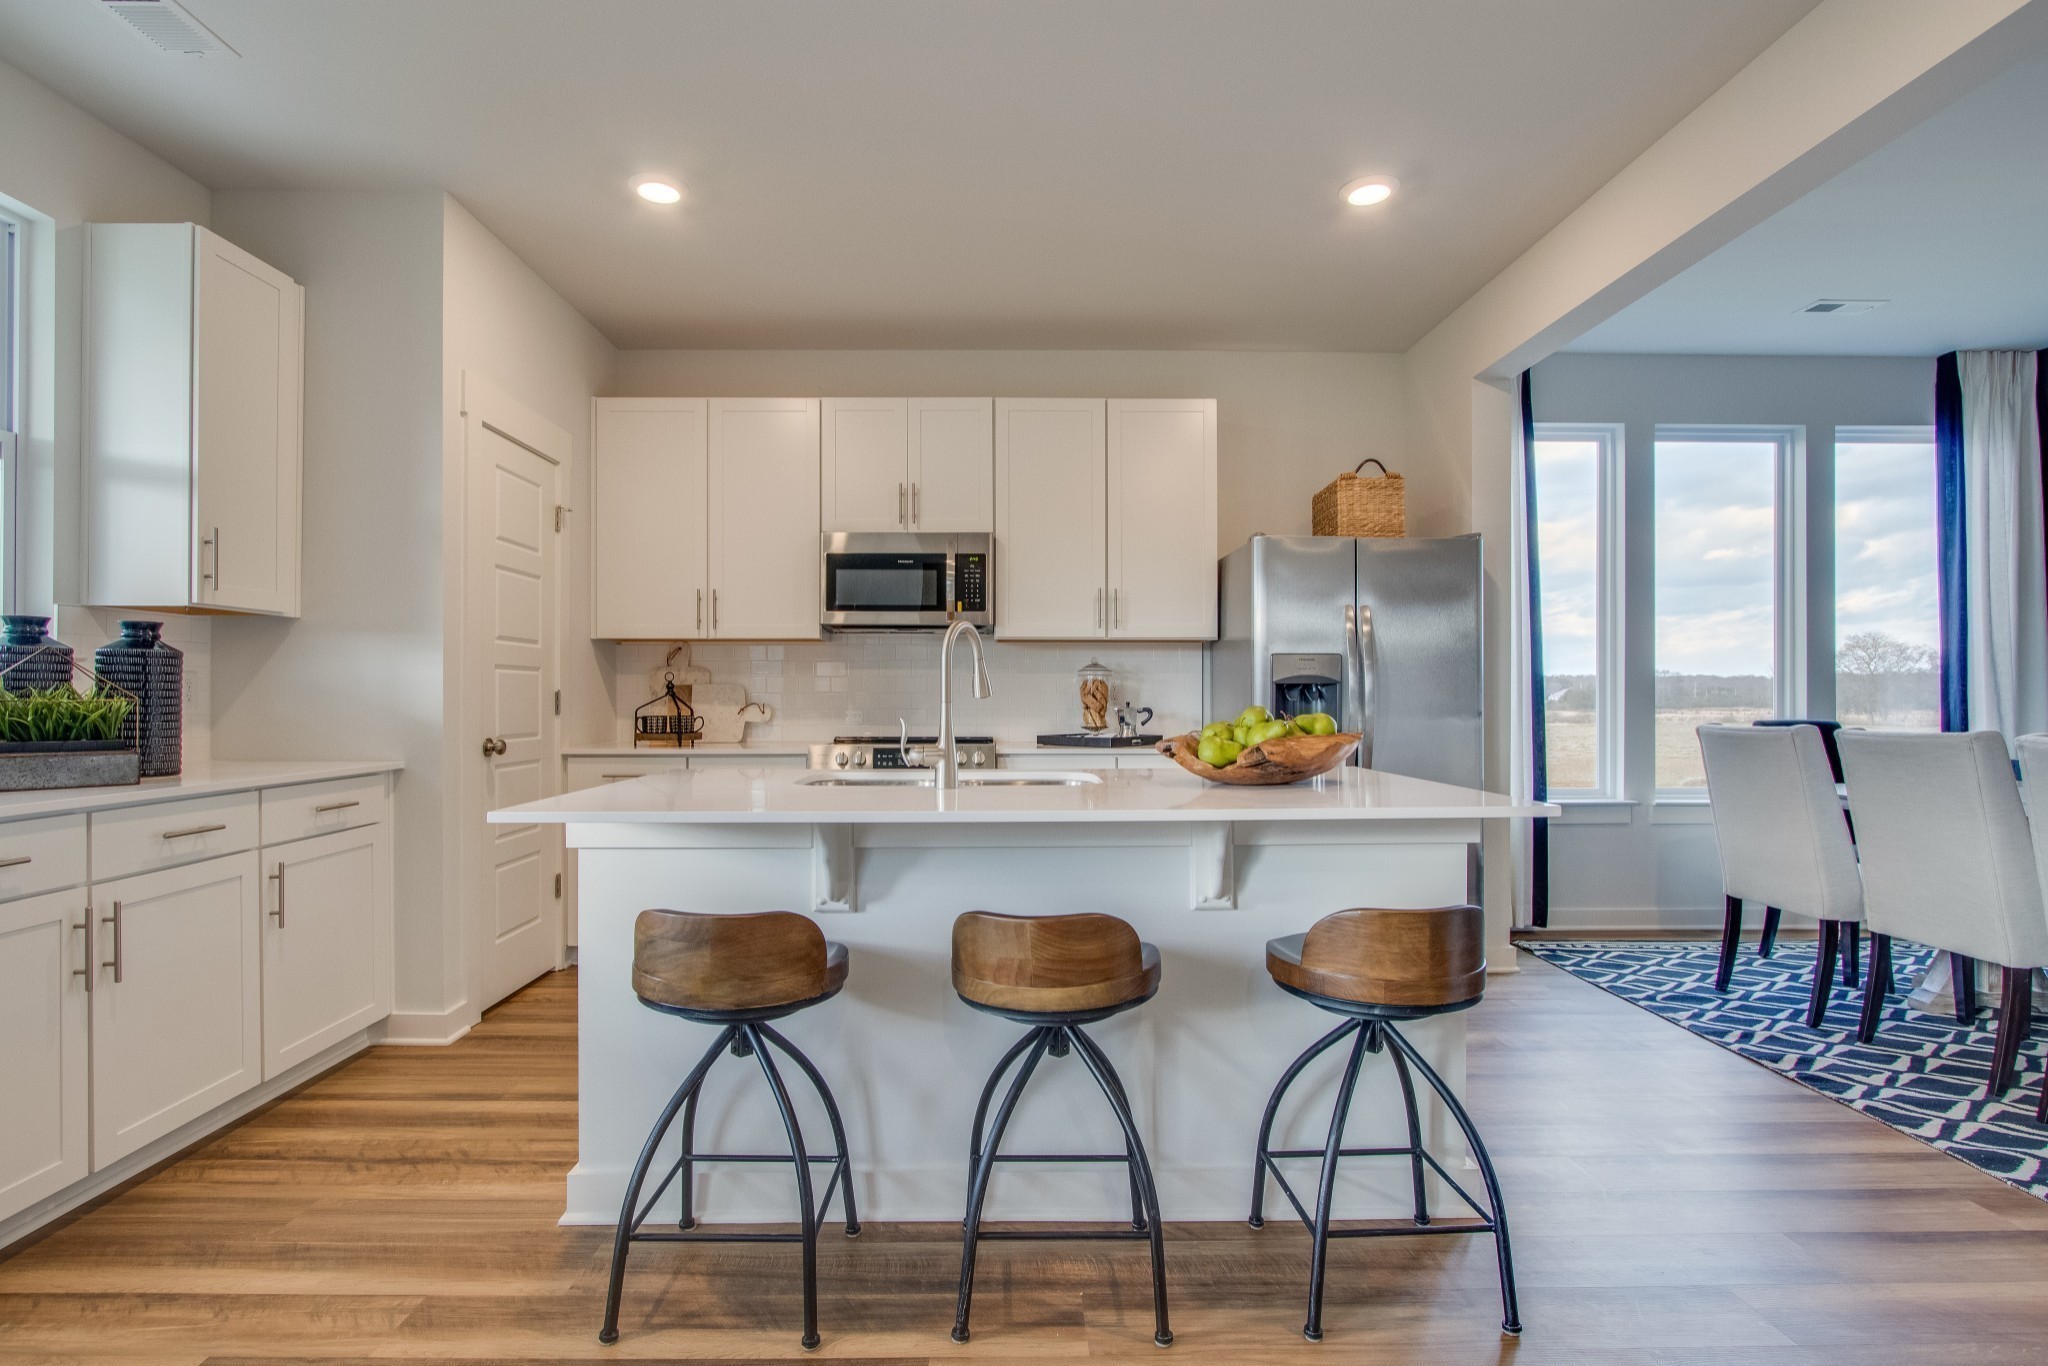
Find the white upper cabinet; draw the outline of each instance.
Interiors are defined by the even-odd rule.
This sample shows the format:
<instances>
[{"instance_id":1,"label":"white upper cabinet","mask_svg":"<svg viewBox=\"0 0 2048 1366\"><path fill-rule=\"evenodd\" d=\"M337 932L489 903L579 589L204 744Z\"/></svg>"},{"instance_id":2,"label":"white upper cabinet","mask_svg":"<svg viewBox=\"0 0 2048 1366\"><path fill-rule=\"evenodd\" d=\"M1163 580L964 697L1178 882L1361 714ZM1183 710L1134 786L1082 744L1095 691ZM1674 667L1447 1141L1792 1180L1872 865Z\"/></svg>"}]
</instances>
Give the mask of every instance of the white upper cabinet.
<instances>
[{"instance_id":1,"label":"white upper cabinet","mask_svg":"<svg viewBox=\"0 0 2048 1366\"><path fill-rule=\"evenodd\" d=\"M299 613L303 348L303 289L287 276L203 228L188 224L93 224L87 230L84 325L84 601L89 605L207 609L295 616Z\"/></svg>"},{"instance_id":2,"label":"white upper cabinet","mask_svg":"<svg viewBox=\"0 0 2048 1366\"><path fill-rule=\"evenodd\" d=\"M997 636L1007 639L1070 639L1103 636L1106 618L1105 548L1107 491L1104 399L996 399L994 408L996 492Z\"/></svg>"},{"instance_id":3,"label":"white upper cabinet","mask_svg":"<svg viewBox=\"0 0 2048 1366\"><path fill-rule=\"evenodd\" d=\"M1213 639L1216 633L1217 589L1217 468L1216 405L1213 399L1163 400L1111 400L1107 404L1107 538L1108 636L1126 639Z\"/></svg>"},{"instance_id":4,"label":"white upper cabinet","mask_svg":"<svg viewBox=\"0 0 2048 1366\"><path fill-rule=\"evenodd\" d=\"M679 639L709 635L708 402L701 399L615 398L595 400L593 421L592 636L598 639Z\"/></svg>"},{"instance_id":5,"label":"white upper cabinet","mask_svg":"<svg viewBox=\"0 0 2048 1366\"><path fill-rule=\"evenodd\" d=\"M930 398L908 400L909 439L907 468L910 487L910 530L938 533L988 533L994 530L993 400Z\"/></svg>"},{"instance_id":6,"label":"white upper cabinet","mask_svg":"<svg viewBox=\"0 0 2048 1366\"><path fill-rule=\"evenodd\" d=\"M823 399L821 531L830 532L896 532L910 528L910 482L907 465L908 435L908 405L904 399L834 399Z\"/></svg>"},{"instance_id":7,"label":"white upper cabinet","mask_svg":"<svg viewBox=\"0 0 2048 1366\"><path fill-rule=\"evenodd\" d=\"M994 528L992 399L824 399L823 418L821 529L826 532L989 532Z\"/></svg>"},{"instance_id":8,"label":"white upper cabinet","mask_svg":"<svg viewBox=\"0 0 2048 1366\"><path fill-rule=\"evenodd\" d=\"M817 639L820 634L820 405L818 399L712 399L709 404L710 634L718 639Z\"/></svg>"}]
</instances>

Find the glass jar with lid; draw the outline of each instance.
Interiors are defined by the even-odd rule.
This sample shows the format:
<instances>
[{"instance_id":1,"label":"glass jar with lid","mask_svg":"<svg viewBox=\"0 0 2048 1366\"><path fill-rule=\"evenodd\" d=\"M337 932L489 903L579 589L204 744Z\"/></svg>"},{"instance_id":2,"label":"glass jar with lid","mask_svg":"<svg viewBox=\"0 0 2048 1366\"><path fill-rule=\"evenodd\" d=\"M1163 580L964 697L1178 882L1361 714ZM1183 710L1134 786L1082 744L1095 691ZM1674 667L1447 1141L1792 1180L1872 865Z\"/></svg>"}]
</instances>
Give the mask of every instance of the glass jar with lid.
<instances>
[{"instance_id":1,"label":"glass jar with lid","mask_svg":"<svg viewBox=\"0 0 2048 1366\"><path fill-rule=\"evenodd\" d=\"M1076 673L1081 709L1083 730L1090 732L1101 732L1109 729L1113 671L1093 659Z\"/></svg>"}]
</instances>

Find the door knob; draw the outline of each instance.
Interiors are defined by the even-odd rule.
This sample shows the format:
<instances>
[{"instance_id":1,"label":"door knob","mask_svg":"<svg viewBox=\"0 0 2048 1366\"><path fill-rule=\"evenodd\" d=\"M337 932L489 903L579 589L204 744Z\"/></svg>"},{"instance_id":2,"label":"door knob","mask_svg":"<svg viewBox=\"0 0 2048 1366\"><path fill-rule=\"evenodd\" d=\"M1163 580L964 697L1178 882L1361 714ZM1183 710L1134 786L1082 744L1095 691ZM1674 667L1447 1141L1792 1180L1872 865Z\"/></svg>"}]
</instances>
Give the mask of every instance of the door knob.
<instances>
[{"instance_id":1,"label":"door knob","mask_svg":"<svg viewBox=\"0 0 2048 1366\"><path fill-rule=\"evenodd\" d=\"M507 744L504 739L496 737L487 737L482 743L482 752L485 757L502 756L507 752Z\"/></svg>"}]
</instances>

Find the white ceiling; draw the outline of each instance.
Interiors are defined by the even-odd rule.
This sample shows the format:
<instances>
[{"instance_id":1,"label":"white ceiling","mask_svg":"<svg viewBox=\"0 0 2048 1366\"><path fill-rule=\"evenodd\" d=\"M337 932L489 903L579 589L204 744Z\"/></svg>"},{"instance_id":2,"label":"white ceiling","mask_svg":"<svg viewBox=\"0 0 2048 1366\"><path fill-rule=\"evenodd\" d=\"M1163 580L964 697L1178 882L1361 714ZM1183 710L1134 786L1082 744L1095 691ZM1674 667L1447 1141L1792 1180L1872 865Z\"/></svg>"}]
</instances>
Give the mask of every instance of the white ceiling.
<instances>
[{"instance_id":1,"label":"white ceiling","mask_svg":"<svg viewBox=\"0 0 2048 1366\"><path fill-rule=\"evenodd\" d=\"M93 0L0 0L0 54L214 188L445 186L621 347L1120 347L1396 350L1415 341L1803 15L1814 0L1030 0L185 0L241 57L161 55ZM689 189L681 210L658 211L627 196L626 180L639 172L670 172ZM1378 210L1340 207L1338 187L1373 172L1399 176L1401 195Z\"/></svg>"},{"instance_id":2,"label":"white ceiling","mask_svg":"<svg viewBox=\"0 0 2048 1366\"><path fill-rule=\"evenodd\" d=\"M1987 83L1588 332L1567 348L1573 351L1930 356L1958 348L2038 348L2048 344L2048 60L2028 60ZM1853 315L1807 315L1797 311L1820 298L1888 299L1875 311Z\"/></svg>"}]
</instances>

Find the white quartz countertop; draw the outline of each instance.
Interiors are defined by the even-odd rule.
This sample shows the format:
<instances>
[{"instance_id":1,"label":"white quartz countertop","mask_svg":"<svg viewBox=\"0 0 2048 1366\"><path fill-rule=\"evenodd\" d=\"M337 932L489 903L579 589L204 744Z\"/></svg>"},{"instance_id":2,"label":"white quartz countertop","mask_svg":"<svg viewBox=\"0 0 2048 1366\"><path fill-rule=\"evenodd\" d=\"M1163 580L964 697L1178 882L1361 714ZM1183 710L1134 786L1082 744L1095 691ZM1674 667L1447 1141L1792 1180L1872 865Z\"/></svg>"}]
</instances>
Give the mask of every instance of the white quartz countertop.
<instances>
[{"instance_id":1,"label":"white quartz countertop","mask_svg":"<svg viewBox=\"0 0 2048 1366\"><path fill-rule=\"evenodd\" d=\"M0 792L0 821L30 816L64 814L154 803L217 794L402 771L403 763L390 760L278 760L274 761L218 761L204 765L190 765L177 777L147 779L132 785L9 792Z\"/></svg>"},{"instance_id":2,"label":"white quartz countertop","mask_svg":"<svg viewBox=\"0 0 2048 1366\"><path fill-rule=\"evenodd\" d=\"M841 776L766 766L682 770L645 776L491 812L490 822L502 824L931 824L980 823L1459 820L1556 815L1560 808L1465 788L1355 768L1340 769L1320 779L1285 786L1245 787L1210 783L1178 770L1100 770L1080 776L1099 780L1072 785L972 786L942 793L918 784L818 785L805 780Z\"/></svg>"},{"instance_id":3,"label":"white quartz countertop","mask_svg":"<svg viewBox=\"0 0 2048 1366\"><path fill-rule=\"evenodd\" d=\"M630 744L564 746L559 752L564 758L662 758L683 759L692 755L724 757L756 755L764 757L798 755L807 757L813 744L828 743L822 739L817 741L797 740L769 740L734 742L701 742L693 746L680 748L637 747ZM1101 756L1152 755L1156 753L1150 745L1128 746L1042 746L1032 738L1018 739L997 739L994 746L999 754L1063 754Z\"/></svg>"}]
</instances>

